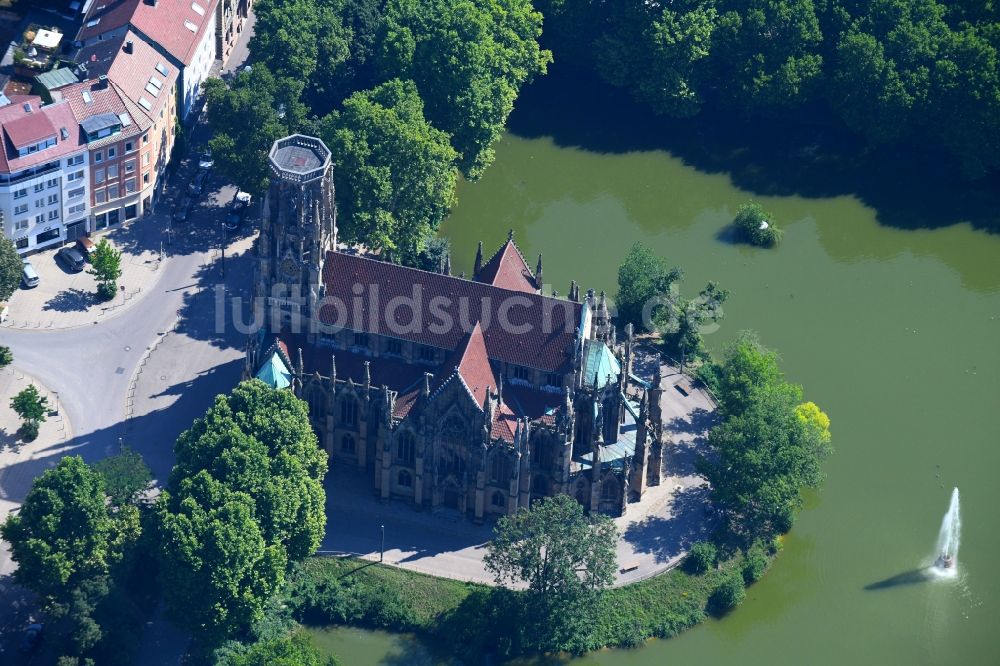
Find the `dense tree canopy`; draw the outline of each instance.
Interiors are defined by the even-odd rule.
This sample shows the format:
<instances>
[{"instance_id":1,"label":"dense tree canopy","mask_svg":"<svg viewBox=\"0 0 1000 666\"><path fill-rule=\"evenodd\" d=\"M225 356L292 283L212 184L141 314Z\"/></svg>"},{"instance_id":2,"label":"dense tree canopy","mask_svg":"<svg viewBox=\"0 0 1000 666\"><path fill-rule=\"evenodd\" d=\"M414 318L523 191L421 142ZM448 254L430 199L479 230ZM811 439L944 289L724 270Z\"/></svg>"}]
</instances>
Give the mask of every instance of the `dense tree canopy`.
<instances>
[{"instance_id":1,"label":"dense tree canopy","mask_svg":"<svg viewBox=\"0 0 1000 666\"><path fill-rule=\"evenodd\" d=\"M380 72L384 78L400 77L414 80L425 103L427 116L435 126L452 135L452 144L459 154L459 167L467 177L478 178L493 159L492 145L499 137L522 86L545 71L552 54L539 48L537 40L542 30L542 16L534 10L529 0L491 0L485 3L466 0L389 0L385 16L384 38L378 55Z\"/></svg>"},{"instance_id":2,"label":"dense tree canopy","mask_svg":"<svg viewBox=\"0 0 1000 666\"><path fill-rule=\"evenodd\" d=\"M672 268L648 247L638 241L630 249L619 268L618 275L618 290L615 300L618 319L623 325L630 322L638 329L652 329L654 325L653 318L657 310L666 307L674 294L674 285L683 278L683 272L677 267Z\"/></svg>"},{"instance_id":3,"label":"dense tree canopy","mask_svg":"<svg viewBox=\"0 0 1000 666\"><path fill-rule=\"evenodd\" d=\"M738 114L796 114L811 121L824 105L874 145L904 140L952 152L969 175L978 176L1000 165L1000 15L992 4L937 0L830 0L683 0L666 4L629 0L609 4L601 0L538 0L546 21L545 45L553 49L556 61L594 69L608 82L623 87L655 111L676 116L692 116L708 104Z\"/></svg>"},{"instance_id":4,"label":"dense tree canopy","mask_svg":"<svg viewBox=\"0 0 1000 666\"><path fill-rule=\"evenodd\" d=\"M321 135L331 150L338 169L336 174L341 236L347 242L363 243L370 248L413 260L448 212L453 201L457 175L454 165L456 154L449 143L447 134L430 126L424 118L422 102L413 83L396 79L385 83L370 91L356 93L345 101L342 111L331 114L323 123Z\"/></svg>"},{"instance_id":5,"label":"dense tree canopy","mask_svg":"<svg viewBox=\"0 0 1000 666\"><path fill-rule=\"evenodd\" d=\"M9 516L0 530L4 539L10 543L12 558L18 565L14 575L16 580L50 602L69 602L74 591L85 581L108 574L111 567L118 562L139 534L138 515L134 509L112 514L106 501L102 477L84 463L78 455L62 458L56 467L47 471L35 480L19 512Z\"/></svg>"},{"instance_id":6,"label":"dense tree canopy","mask_svg":"<svg viewBox=\"0 0 1000 666\"><path fill-rule=\"evenodd\" d=\"M714 382L725 419L711 430L708 441L712 454L702 459L699 466L711 484L713 500L723 509L729 529L750 543L788 530L801 503L801 489L818 485L821 480L820 464L829 452L829 418L812 402L802 403L802 388L785 381L777 366L774 354L763 348L753 335L743 334L727 351Z\"/></svg>"},{"instance_id":7,"label":"dense tree canopy","mask_svg":"<svg viewBox=\"0 0 1000 666\"><path fill-rule=\"evenodd\" d=\"M300 99L304 84L301 78L277 78L263 64L257 64L249 71L240 72L228 85L220 79L210 78L205 83L205 92L208 103L208 117L215 133L209 144L219 169L242 190L261 195L268 185L268 168L267 155L274 141L302 128L306 120L307 111Z\"/></svg>"},{"instance_id":8,"label":"dense tree canopy","mask_svg":"<svg viewBox=\"0 0 1000 666\"><path fill-rule=\"evenodd\" d=\"M257 380L242 383L228 396L219 396L204 418L198 420L180 436L175 446L176 464L170 476L170 492L160 504L163 538L161 555L169 600L178 617L204 637L222 638L259 620L268 599L280 585L289 566L313 553L318 546L325 530L325 493L321 484L328 464L309 422L306 404L289 392L273 390Z\"/></svg>"},{"instance_id":9,"label":"dense tree canopy","mask_svg":"<svg viewBox=\"0 0 1000 666\"><path fill-rule=\"evenodd\" d=\"M337 666L337 660L332 657L324 657L310 641L307 635L299 632L292 635L258 642L247 649L236 654L230 655L218 662L218 666Z\"/></svg>"}]
</instances>

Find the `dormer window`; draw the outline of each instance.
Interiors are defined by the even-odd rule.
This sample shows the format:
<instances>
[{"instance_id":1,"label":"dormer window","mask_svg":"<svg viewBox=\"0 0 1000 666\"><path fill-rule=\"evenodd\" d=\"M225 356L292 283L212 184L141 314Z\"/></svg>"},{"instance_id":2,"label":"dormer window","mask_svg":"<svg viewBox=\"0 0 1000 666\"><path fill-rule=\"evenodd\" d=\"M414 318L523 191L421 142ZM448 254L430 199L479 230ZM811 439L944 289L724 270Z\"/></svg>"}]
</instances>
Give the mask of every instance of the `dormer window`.
<instances>
[{"instance_id":1,"label":"dormer window","mask_svg":"<svg viewBox=\"0 0 1000 666\"><path fill-rule=\"evenodd\" d=\"M56 137L52 136L36 143L34 143L18 147L18 154L20 158L40 151L56 145Z\"/></svg>"},{"instance_id":2,"label":"dormer window","mask_svg":"<svg viewBox=\"0 0 1000 666\"><path fill-rule=\"evenodd\" d=\"M118 115L111 113L101 113L84 119L80 124L87 137L87 143L94 142L121 132L122 130L122 122Z\"/></svg>"}]
</instances>

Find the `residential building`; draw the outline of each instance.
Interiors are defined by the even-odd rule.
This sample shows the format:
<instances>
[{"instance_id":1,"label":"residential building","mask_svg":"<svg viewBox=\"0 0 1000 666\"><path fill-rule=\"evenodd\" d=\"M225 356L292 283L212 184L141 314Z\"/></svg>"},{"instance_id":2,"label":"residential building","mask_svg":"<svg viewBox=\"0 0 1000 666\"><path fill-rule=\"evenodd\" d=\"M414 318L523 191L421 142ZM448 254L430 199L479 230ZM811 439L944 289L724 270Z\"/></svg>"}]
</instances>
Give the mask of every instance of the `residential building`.
<instances>
[{"instance_id":1,"label":"residential building","mask_svg":"<svg viewBox=\"0 0 1000 666\"><path fill-rule=\"evenodd\" d=\"M27 254L56 245L85 233L89 210L89 170L86 145L70 105L65 102L43 106L38 96L19 97L14 103L0 108L0 128L3 144L0 154L0 222L4 235L12 240L20 253Z\"/></svg>"},{"instance_id":2,"label":"residential building","mask_svg":"<svg viewBox=\"0 0 1000 666\"><path fill-rule=\"evenodd\" d=\"M95 3L91 8L76 39L85 49L109 40L115 41L123 39L129 31L158 51L179 72L177 82L180 97L178 111L182 120L188 117L199 97L202 83L208 78L217 56L216 40L217 0L109 0L101 4ZM82 63L89 68L87 60L82 58Z\"/></svg>"},{"instance_id":3,"label":"residential building","mask_svg":"<svg viewBox=\"0 0 1000 666\"><path fill-rule=\"evenodd\" d=\"M223 67L226 67L233 50L246 25L252 3L252 0L219 0L217 6L216 29L216 42L217 56Z\"/></svg>"},{"instance_id":4,"label":"residential building","mask_svg":"<svg viewBox=\"0 0 1000 666\"><path fill-rule=\"evenodd\" d=\"M542 295L541 258L533 272L511 237L485 262L481 243L471 279L452 276L447 263L441 273L416 270L338 246L329 150L317 139L297 135L277 141L270 152L271 184L263 204L255 293L266 302L266 327L249 338L245 377L256 377L277 389L290 390L307 402L312 423L333 464L353 468L370 479L374 491L384 502L394 498L424 509L451 508L477 521L511 514L540 498L563 492L577 499L588 511L619 515L662 477L664 441L659 382L647 383L632 378L633 341L630 329L623 344L617 343L604 294L581 297L575 282L567 300Z\"/></svg>"}]
</instances>

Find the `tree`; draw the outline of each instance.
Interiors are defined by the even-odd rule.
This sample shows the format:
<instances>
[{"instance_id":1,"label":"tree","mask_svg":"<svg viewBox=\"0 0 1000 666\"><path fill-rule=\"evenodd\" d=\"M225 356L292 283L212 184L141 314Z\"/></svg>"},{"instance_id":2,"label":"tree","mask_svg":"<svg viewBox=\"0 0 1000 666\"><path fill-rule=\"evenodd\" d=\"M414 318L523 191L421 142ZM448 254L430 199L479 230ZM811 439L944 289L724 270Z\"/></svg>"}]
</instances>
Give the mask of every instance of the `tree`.
<instances>
[{"instance_id":1,"label":"tree","mask_svg":"<svg viewBox=\"0 0 1000 666\"><path fill-rule=\"evenodd\" d=\"M12 398L10 405L22 420L21 432L28 441L34 440L38 433L40 424L46 420L48 402L46 397L41 395L35 385L31 384Z\"/></svg>"},{"instance_id":2,"label":"tree","mask_svg":"<svg viewBox=\"0 0 1000 666\"><path fill-rule=\"evenodd\" d=\"M681 373L690 359L707 357L707 352L704 347L703 334L708 326L718 323L725 316L721 306L728 298L729 292L718 287L717 282L710 282L695 299L686 299L676 296L668 301L666 307L661 308L654 317L657 329L661 334L664 345L668 355L679 358Z\"/></svg>"},{"instance_id":3,"label":"tree","mask_svg":"<svg viewBox=\"0 0 1000 666\"><path fill-rule=\"evenodd\" d=\"M658 257L646 246L638 242L633 245L620 266L618 273L618 291L615 301L620 322L651 330L656 312L667 306L674 297L674 286L684 275L679 268L670 268L662 258Z\"/></svg>"},{"instance_id":4,"label":"tree","mask_svg":"<svg viewBox=\"0 0 1000 666\"><path fill-rule=\"evenodd\" d=\"M830 451L829 419L812 403L802 403L802 389L784 381L776 367L774 357L749 336L745 336L728 351L718 376L722 390L719 395L725 420L709 432L708 443L712 454L699 460L699 468L712 486L711 497L723 510L729 530L750 544L759 538L765 540L790 528L796 511L801 504L802 488L817 486L821 480L820 464Z\"/></svg>"},{"instance_id":5,"label":"tree","mask_svg":"<svg viewBox=\"0 0 1000 666\"><path fill-rule=\"evenodd\" d=\"M124 449L119 455L108 457L97 462L93 467L101 476L104 482L105 491L114 506L123 506L127 504L136 502L141 493L145 492L153 478L151 472L140 454L130 449Z\"/></svg>"},{"instance_id":6,"label":"tree","mask_svg":"<svg viewBox=\"0 0 1000 666\"><path fill-rule=\"evenodd\" d=\"M21 282L23 262L12 241L3 235L0 239L0 301L7 301L17 289Z\"/></svg>"},{"instance_id":7,"label":"tree","mask_svg":"<svg viewBox=\"0 0 1000 666\"><path fill-rule=\"evenodd\" d=\"M280 637L256 643L238 654L229 655L220 662L218 666L337 666L337 660L333 657L323 657L309 639L307 635L301 632L297 632L288 636Z\"/></svg>"},{"instance_id":8,"label":"tree","mask_svg":"<svg viewBox=\"0 0 1000 666\"><path fill-rule=\"evenodd\" d=\"M15 580L37 593L48 602L70 602L74 591L84 582L108 574L111 566L122 560L127 549L138 537L139 528L136 514L130 513L119 520L112 516L106 503L102 478L77 455L62 458L56 467L47 471L35 480L19 512L9 516L0 531L4 539L10 543L12 558L19 565L14 573Z\"/></svg>"},{"instance_id":9,"label":"tree","mask_svg":"<svg viewBox=\"0 0 1000 666\"><path fill-rule=\"evenodd\" d=\"M9 347L0 345L0 369L4 368L10 365L13 361L13 356L12 352Z\"/></svg>"},{"instance_id":10,"label":"tree","mask_svg":"<svg viewBox=\"0 0 1000 666\"><path fill-rule=\"evenodd\" d=\"M715 567L717 560L717 551L716 547L713 543L705 541L699 541L693 545L685 558L684 563L685 569L694 574L702 574Z\"/></svg>"},{"instance_id":11,"label":"tree","mask_svg":"<svg viewBox=\"0 0 1000 666\"><path fill-rule=\"evenodd\" d=\"M394 79L372 90L356 93L346 100L342 109L324 120L321 131L338 167L334 172L341 215L340 232L343 240L359 243L413 263L454 202L457 174L453 165L457 157L445 133L432 127L424 118L422 101L413 82Z\"/></svg>"},{"instance_id":12,"label":"tree","mask_svg":"<svg viewBox=\"0 0 1000 666\"><path fill-rule=\"evenodd\" d=\"M709 600L709 607L715 614L722 615L739 605L745 600L746 594L744 582L742 575L736 572L732 572L723 579L711 594Z\"/></svg>"},{"instance_id":13,"label":"tree","mask_svg":"<svg viewBox=\"0 0 1000 666\"><path fill-rule=\"evenodd\" d=\"M263 63L255 63L250 71L244 71L234 77L229 86L220 79L209 78L204 85L208 108L208 116L214 135L209 144L219 170L242 190L260 195L268 188L268 154L275 140L297 131L305 125L307 110L300 99L305 84L301 78L274 76Z\"/></svg>"},{"instance_id":14,"label":"tree","mask_svg":"<svg viewBox=\"0 0 1000 666\"><path fill-rule=\"evenodd\" d=\"M734 225L739 236L749 243L760 246L769 247L774 245L781 239L781 230L776 227L773 220L773 215L764 210L760 204L754 201L748 201L740 206L734 219Z\"/></svg>"},{"instance_id":15,"label":"tree","mask_svg":"<svg viewBox=\"0 0 1000 666\"><path fill-rule=\"evenodd\" d=\"M118 288L117 280L122 276L121 263L122 252L114 248L106 238L102 238L98 243L91 256L91 268L87 271L90 275L94 276L98 283L98 295L105 300L109 300L116 295Z\"/></svg>"},{"instance_id":16,"label":"tree","mask_svg":"<svg viewBox=\"0 0 1000 666\"><path fill-rule=\"evenodd\" d=\"M523 620L535 627L534 647L543 651L560 648L572 640L572 634L581 632L580 625L590 620L591 596L613 583L616 565L616 542L619 534L613 522L604 515L586 516L581 505L569 495L559 494L539 501L530 508L500 519L495 527L493 539L488 543L484 564L499 585L520 581L528 584L528 597Z\"/></svg>"},{"instance_id":17,"label":"tree","mask_svg":"<svg viewBox=\"0 0 1000 666\"><path fill-rule=\"evenodd\" d=\"M255 502L247 493L232 491L204 471L177 484L179 493L175 496L168 493L160 504L161 544L161 570L168 607L178 622L192 630L198 639L210 644L218 642L231 635L245 632L256 622L262 619L268 599L281 587L288 562L280 544L266 545L262 527L254 518Z\"/></svg>"},{"instance_id":18,"label":"tree","mask_svg":"<svg viewBox=\"0 0 1000 666\"><path fill-rule=\"evenodd\" d=\"M500 136L522 86L546 71L552 55L538 46L543 17L534 10L529 0L496 0L486 3L467 0L389 0L386 8L382 40L377 53L377 70L384 79L413 79L425 104L427 117L434 126L450 134L453 146L460 156L458 166L467 178L478 179L494 158L492 145Z\"/></svg>"},{"instance_id":19,"label":"tree","mask_svg":"<svg viewBox=\"0 0 1000 666\"><path fill-rule=\"evenodd\" d=\"M158 503L163 535L161 553L169 603L177 617L206 640L215 641L246 629L261 617L268 599L281 585L288 567L313 553L320 544L326 525L323 479L328 463L310 423L307 406L290 392L273 390L258 379L238 385L229 396L218 396L212 408L179 437L175 447L176 463L169 480L170 490Z\"/></svg>"}]
</instances>

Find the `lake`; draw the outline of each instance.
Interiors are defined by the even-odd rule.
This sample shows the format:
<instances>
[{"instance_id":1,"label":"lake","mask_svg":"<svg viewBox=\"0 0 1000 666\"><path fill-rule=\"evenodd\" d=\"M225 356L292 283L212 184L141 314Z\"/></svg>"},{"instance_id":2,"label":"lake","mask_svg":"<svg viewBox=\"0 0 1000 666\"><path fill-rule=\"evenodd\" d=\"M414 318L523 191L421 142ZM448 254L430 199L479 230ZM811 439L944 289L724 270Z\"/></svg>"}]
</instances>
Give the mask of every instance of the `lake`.
<instances>
[{"instance_id":1,"label":"lake","mask_svg":"<svg viewBox=\"0 0 1000 666\"><path fill-rule=\"evenodd\" d=\"M737 130L720 131L710 123L671 123L647 118L618 94L596 86L582 90L558 83L540 82L524 95L482 181L460 184L458 204L440 232L451 239L453 272L471 271L477 241L484 240L487 255L505 239L509 227L531 265L543 251L545 281L565 295L573 278L584 287L615 292L617 266L631 244L640 239L686 272L682 292L693 295L711 279L731 290L721 329L706 340L717 351L744 329L756 330L765 344L780 351L783 369L831 416L835 453L825 465L826 482L810 495L781 555L736 612L667 641L653 641L638 651L603 651L572 662L613 666L675 663L808 664L997 664L1000 578L992 569L1000 544L996 507L1000 505L1000 450L996 415L1000 412L1000 234L987 231L1000 204L996 187L967 188L930 180L906 154L856 156L825 128L770 126L744 143ZM412 638L336 628L319 634L324 646L352 665L438 663ZM905 574L927 564L953 486L961 490L963 532L957 580L915 583ZM772 212L786 234L778 249L764 250L731 243L726 229L738 205L753 196Z\"/></svg>"}]
</instances>

